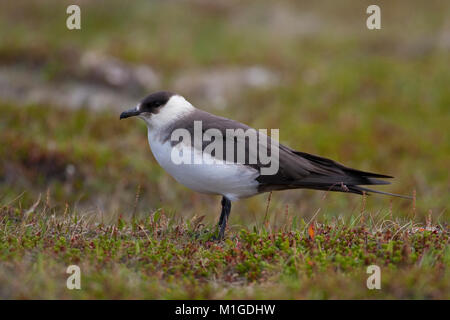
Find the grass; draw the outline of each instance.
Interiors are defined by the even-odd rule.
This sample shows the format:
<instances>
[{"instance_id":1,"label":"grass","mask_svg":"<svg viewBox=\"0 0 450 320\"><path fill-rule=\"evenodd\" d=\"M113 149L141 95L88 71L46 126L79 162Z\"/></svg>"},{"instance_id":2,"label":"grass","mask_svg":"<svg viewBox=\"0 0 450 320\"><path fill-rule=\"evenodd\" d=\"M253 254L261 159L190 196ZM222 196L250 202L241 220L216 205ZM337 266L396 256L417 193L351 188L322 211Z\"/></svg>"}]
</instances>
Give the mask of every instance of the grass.
<instances>
[{"instance_id":1,"label":"grass","mask_svg":"<svg viewBox=\"0 0 450 320\"><path fill-rule=\"evenodd\" d=\"M450 290L447 266L450 258L447 226L429 224L420 228L414 223L369 216L365 213L347 220L335 219L307 224L302 220L293 221L290 215L278 227L267 224L258 229L234 228L225 242L210 241L215 227L202 224L202 216L187 220L177 217L170 217L160 210L130 219L119 217L113 222L96 222L95 216L81 215L66 208L64 212L53 210L43 201L30 208L21 208L16 205L5 205L1 207L0 234L0 277L2 298L35 298L52 299L56 298L111 299L216 299L239 298L289 299L322 298L342 299L379 298L448 299ZM65 269L73 263L81 267L81 290L67 290ZM374 264L381 268L382 290L368 290L366 286L366 267Z\"/></svg>"},{"instance_id":2,"label":"grass","mask_svg":"<svg viewBox=\"0 0 450 320\"><path fill-rule=\"evenodd\" d=\"M65 26L65 0L0 2L0 89L13 80L3 75L4 68L28 71L34 80L57 90L59 83L83 82L87 86L104 88L105 84L79 70L79 57L90 51L126 62L151 66L161 78L161 89L171 89L184 73L260 66L276 73L280 80L273 88L248 88L226 96L227 107L215 110L206 98L193 92L180 92L199 108L243 122L257 128L280 128L280 141L295 149L325 156L359 169L394 175L393 184L379 190L416 196L415 202L379 196L366 197L295 190L262 195L234 204L225 242L209 241L218 219L220 198L195 194L171 179L153 159L147 143L145 125L137 120L118 121L121 106L113 105L97 110L67 108L63 102L48 104L33 100L0 98L0 298L406 298L449 298L449 256L448 241L450 166L450 111L448 29L449 4L441 1L408 1L408 6L398 3L382 3L382 30L370 31L365 28L365 10L370 3L348 1L316 3L285 1L242 5L233 1L206 3L202 1L165 2L136 1L125 6L119 1L108 1L108 9L96 2L82 2L82 31L68 31ZM82 269L82 291L70 291L65 288L66 267L77 263ZM366 289L366 266L376 264L382 268L382 290ZM118 92L128 94L127 89L114 87ZM310 224L315 227L313 238L309 232ZM16 90L26 96L19 84ZM132 92L143 96L149 92Z\"/></svg>"}]
</instances>

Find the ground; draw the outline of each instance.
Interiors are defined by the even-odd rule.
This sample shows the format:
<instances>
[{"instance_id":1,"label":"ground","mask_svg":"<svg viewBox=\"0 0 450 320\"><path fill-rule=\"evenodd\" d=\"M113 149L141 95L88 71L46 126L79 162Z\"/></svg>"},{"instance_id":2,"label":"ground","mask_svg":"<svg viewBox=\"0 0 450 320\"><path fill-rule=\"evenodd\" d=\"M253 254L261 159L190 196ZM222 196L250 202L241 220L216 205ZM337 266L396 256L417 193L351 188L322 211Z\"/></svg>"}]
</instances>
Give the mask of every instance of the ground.
<instances>
[{"instance_id":1,"label":"ground","mask_svg":"<svg viewBox=\"0 0 450 320\"><path fill-rule=\"evenodd\" d=\"M447 231L441 226L415 227L412 221L400 223L381 217L374 217L364 214L349 220L333 219L320 223L293 222L289 216L282 217L277 228L268 223L252 231L244 228L232 228L227 239L221 242L211 240L215 228L202 224L202 217L194 217L186 222L167 217L164 212L158 211L144 218L133 217L129 222L119 217L115 224L95 223L86 216L78 216L68 210L59 218L43 202L28 210L8 206L2 207L0 258L2 262L0 280L3 284L0 294L4 297L31 298L162 299L259 299L341 299L380 298L449 299L449 277L446 268L450 261ZM65 283L69 275L64 272L69 265L79 265L81 272L81 290L68 290ZM366 270L371 264L380 267L381 289L368 290L367 279L372 273Z\"/></svg>"},{"instance_id":2,"label":"ground","mask_svg":"<svg viewBox=\"0 0 450 320\"><path fill-rule=\"evenodd\" d=\"M382 4L382 30L370 31L365 27L366 8L371 2L327 2L321 5L287 1L243 6L233 1L217 1L213 4L198 0L166 3L139 1L123 6L120 1L108 1L108 8L89 2L81 2L82 30L69 32L65 27L67 1L21 1L0 3L0 275L0 298L322 298L449 298L449 217L450 117L450 45L449 4L437 1ZM265 194L234 203L225 242L211 241L220 212L220 197L195 194L174 181L157 164L148 148L145 125L137 119L119 121L120 111L134 106L146 93L163 89L180 92L199 108L240 121L257 128L280 128L280 142L302 151L329 157L351 167L396 176L391 186L379 186L380 190L414 196L414 201L375 195L365 196L297 190ZM66 289L66 268L72 264L81 266L82 290ZM368 265L381 267L381 290L369 290L366 285Z\"/></svg>"}]
</instances>

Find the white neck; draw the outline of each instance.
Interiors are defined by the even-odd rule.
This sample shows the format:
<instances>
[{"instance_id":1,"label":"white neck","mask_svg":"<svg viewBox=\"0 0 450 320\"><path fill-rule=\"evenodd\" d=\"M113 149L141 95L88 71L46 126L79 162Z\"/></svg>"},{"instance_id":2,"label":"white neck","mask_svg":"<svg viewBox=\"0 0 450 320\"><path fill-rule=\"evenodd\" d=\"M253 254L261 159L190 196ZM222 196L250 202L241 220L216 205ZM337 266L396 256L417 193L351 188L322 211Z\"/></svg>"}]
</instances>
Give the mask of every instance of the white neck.
<instances>
[{"instance_id":1,"label":"white neck","mask_svg":"<svg viewBox=\"0 0 450 320\"><path fill-rule=\"evenodd\" d=\"M192 112L196 109L185 98L179 95L173 95L169 100L156 114L151 114L150 116L144 115L140 116L146 123L150 131L151 130L155 130L157 131L165 127L188 113Z\"/></svg>"}]
</instances>

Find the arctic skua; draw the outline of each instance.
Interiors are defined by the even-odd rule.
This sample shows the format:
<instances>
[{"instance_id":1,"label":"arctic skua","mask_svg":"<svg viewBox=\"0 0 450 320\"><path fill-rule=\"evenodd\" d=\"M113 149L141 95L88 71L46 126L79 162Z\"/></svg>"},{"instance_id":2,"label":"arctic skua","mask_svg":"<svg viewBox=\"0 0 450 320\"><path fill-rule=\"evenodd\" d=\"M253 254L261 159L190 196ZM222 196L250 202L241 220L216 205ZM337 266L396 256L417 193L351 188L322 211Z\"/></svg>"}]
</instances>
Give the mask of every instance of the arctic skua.
<instances>
[{"instance_id":1,"label":"arctic skua","mask_svg":"<svg viewBox=\"0 0 450 320\"><path fill-rule=\"evenodd\" d=\"M144 120L148 128L148 139L150 147L157 162L178 182L197 192L222 196L219 224L219 238L223 239L231 208L231 202L265 192L292 189L310 189L361 194L376 193L407 198L408 197L370 189L362 186L390 184L385 179L392 178L392 176L363 171L347 167L330 159L294 150L281 144L264 132L258 131L237 121L214 115L196 108L180 95L165 91L150 94L135 107L120 114L120 119L136 116ZM266 157L261 157L263 148L266 152ZM202 139L198 142L198 133ZM210 147L214 141L214 148Z\"/></svg>"}]
</instances>

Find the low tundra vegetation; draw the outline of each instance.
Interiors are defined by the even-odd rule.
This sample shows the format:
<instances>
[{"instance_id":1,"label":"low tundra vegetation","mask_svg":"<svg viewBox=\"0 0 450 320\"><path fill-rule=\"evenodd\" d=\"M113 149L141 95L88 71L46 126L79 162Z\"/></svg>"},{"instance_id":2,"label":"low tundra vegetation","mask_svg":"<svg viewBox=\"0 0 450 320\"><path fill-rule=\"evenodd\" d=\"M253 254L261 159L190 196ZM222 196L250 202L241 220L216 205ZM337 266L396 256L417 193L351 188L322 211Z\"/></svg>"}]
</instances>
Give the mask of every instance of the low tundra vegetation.
<instances>
[{"instance_id":1,"label":"low tundra vegetation","mask_svg":"<svg viewBox=\"0 0 450 320\"><path fill-rule=\"evenodd\" d=\"M66 207L62 212L53 210L43 201L37 201L31 208L23 208L18 204L3 204L0 210L0 292L1 298L190 298L296 298L429 298L442 299L449 298L449 277L447 268L450 261L448 226L429 222L422 226L410 221L392 220L383 216L372 217L363 213L358 216L309 221L287 218L286 223L276 227L266 223L254 229L232 227L223 242L211 240L216 231L215 226L202 224L203 217L194 216L189 219L176 218L159 209L144 217L138 213L129 219L119 216L113 221L101 222L97 216L82 215ZM68 290L66 268L71 265L79 265L81 272L81 290ZM369 290L366 285L368 265L378 265L381 271L381 290Z\"/></svg>"}]
</instances>

